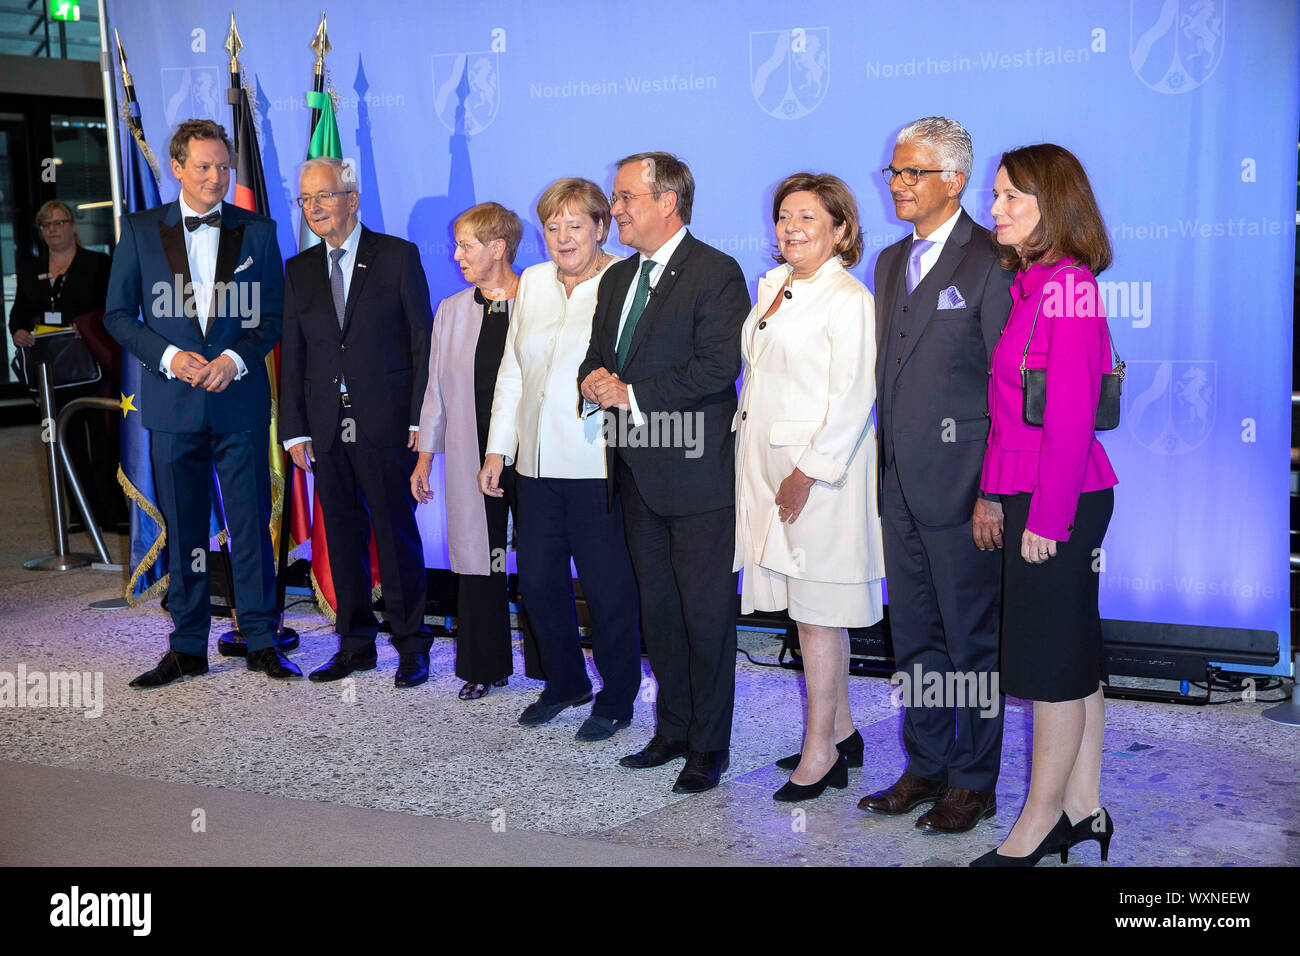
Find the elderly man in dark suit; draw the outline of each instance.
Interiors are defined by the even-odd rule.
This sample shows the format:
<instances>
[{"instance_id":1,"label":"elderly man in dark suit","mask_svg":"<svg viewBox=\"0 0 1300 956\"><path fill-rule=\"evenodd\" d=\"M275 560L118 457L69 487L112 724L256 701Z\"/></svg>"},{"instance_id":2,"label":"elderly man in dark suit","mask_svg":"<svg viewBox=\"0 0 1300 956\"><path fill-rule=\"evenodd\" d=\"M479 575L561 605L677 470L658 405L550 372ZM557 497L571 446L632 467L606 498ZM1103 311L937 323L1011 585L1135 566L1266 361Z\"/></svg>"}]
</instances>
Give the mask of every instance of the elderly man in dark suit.
<instances>
[{"instance_id":1,"label":"elderly man in dark suit","mask_svg":"<svg viewBox=\"0 0 1300 956\"><path fill-rule=\"evenodd\" d=\"M426 590L423 548L409 491L428 369L429 340L432 317L426 279L415 244L396 237L372 232L359 223L357 182L353 169L336 159L320 158L302 164L299 202L311 230L325 241L291 258L286 265L281 431L296 467L314 472L325 523L330 563L337 596L336 629L340 636L340 651L309 676L314 681L333 681L376 666L377 621L372 610L368 541L373 522L385 606L400 659L394 684L401 689L427 682L432 635L423 624Z\"/></svg>"},{"instance_id":2,"label":"elderly man in dark suit","mask_svg":"<svg viewBox=\"0 0 1300 956\"><path fill-rule=\"evenodd\" d=\"M973 675L994 691L995 713L982 712L978 701L944 700L941 706L925 706L917 693L907 702L903 735L908 757L907 770L891 787L863 798L858 806L873 813L902 814L927 801L936 804L916 821L918 827L933 832L962 833L996 812L995 788L1001 753L1002 707L991 680L998 668L1001 505L978 489L989 424L986 393L990 355L1010 311L1010 275L1000 268L989 233L961 209L961 195L972 170L970 135L954 120L930 116L906 126L898 135L890 166L883 170L900 219L914 224L913 234L882 251L875 268L877 319L877 412L882 472L881 511L890 625L897 668L917 687L916 672Z\"/></svg>"},{"instance_id":3,"label":"elderly man in dark suit","mask_svg":"<svg viewBox=\"0 0 1300 956\"><path fill-rule=\"evenodd\" d=\"M732 569L734 545L734 451L731 424L737 408L735 381L741 369L739 332L751 305L738 263L688 234L695 183L687 165L668 153L652 152L632 155L618 162L611 204L621 242L640 254L611 266L600 285L588 354L578 375L582 398L607 410L607 479L620 493L627 539L641 596L644 640L658 685L656 733L644 750L621 759L622 766L647 769L687 756L673 791L686 794L713 788L727 767L734 697L736 576Z\"/></svg>"},{"instance_id":4,"label":"elderly man in dark suit","mask_svg":"<svg viewBox=\"0 0 1300 956\"><path fill-rule=\"evenodd\" d=\"M247 667L275 678L298 678L302 673L276 648L275 566L270 539L269 425L271 402L264 360L280 336L283 270L274 221L223 202L230 180L230 144L223 127L209 120L189 120L179 126L170 144L171 168L182 189L177 201L125 217L111 270L104 322L108 331L152 374L143 375L136 404L150 433L155 482L168 536L169 570L168 608L174 624L169 650L156 667L130 682L137 687L152 687L207 672L207 645L210 621L209 580L206 572L213 466L218 474L231 543L235 600L247 649Z\"/></svg>"}]
</instances>

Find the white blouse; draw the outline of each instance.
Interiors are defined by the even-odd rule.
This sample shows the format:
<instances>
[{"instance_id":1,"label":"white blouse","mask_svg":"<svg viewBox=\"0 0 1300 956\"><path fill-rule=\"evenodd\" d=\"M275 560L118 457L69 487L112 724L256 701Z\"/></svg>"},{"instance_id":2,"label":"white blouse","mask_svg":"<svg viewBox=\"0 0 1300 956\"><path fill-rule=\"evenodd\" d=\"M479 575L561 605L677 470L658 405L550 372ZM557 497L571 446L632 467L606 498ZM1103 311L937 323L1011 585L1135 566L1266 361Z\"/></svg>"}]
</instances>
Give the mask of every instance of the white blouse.
<instances>
[{"instance_id":1,"label":"white blouse","mask_svg":"<svg viewBox=\"0 0 1300 956\"><path fill-rule=\"evenodd\" d=\"M579 415L578 369L587 356L599 282L618 257L613 257L597 275L579 284L567 298L555 264L548 260L525 269L521 275L503 356L497 375L486 453L502 455L506 464L514 464L519 474L529 477L602 479L606 477L605 446L601 430L605 415Z\"/></svg>"}]
</instances>

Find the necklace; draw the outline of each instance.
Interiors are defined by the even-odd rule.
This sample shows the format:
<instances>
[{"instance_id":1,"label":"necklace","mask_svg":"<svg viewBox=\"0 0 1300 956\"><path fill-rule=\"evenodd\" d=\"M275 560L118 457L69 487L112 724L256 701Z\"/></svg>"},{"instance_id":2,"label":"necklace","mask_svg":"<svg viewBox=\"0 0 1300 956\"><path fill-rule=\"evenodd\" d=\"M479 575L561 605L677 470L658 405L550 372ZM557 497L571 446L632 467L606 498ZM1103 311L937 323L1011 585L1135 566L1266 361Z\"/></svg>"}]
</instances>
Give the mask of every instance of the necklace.
<instances>
[{"instance_id":1,"label":"necklace","mask_svg":"<svg viewBox=\"0 0 1300 956\"><path fill-rule=\"evenodd\" d=\"M561 275L561 280L567 292L570 293L580 284L598 275L612 257L612 255L603 251L597 259L595 266L589 274L575 279Z\"/></svg>"}]
</instances>

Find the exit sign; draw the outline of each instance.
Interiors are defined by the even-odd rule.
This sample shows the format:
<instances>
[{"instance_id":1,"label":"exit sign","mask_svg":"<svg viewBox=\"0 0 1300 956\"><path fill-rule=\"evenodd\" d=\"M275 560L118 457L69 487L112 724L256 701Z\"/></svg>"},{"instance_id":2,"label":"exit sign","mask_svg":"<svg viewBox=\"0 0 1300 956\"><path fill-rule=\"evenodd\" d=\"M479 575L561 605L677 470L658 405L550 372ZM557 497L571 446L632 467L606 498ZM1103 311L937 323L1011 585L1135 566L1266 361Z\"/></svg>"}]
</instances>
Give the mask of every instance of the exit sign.
<instances>
[{"instance_id":1,"label":"exit sign","mask_svg":"<svg viewBox=\"0 0 1300 956\"><path fill-rule=\"evenodd\" d=\"M80 17L79 5L71 0L50 0L50 16L52 20L67 21L79 21Z\"/></svg>"}]
</instances>

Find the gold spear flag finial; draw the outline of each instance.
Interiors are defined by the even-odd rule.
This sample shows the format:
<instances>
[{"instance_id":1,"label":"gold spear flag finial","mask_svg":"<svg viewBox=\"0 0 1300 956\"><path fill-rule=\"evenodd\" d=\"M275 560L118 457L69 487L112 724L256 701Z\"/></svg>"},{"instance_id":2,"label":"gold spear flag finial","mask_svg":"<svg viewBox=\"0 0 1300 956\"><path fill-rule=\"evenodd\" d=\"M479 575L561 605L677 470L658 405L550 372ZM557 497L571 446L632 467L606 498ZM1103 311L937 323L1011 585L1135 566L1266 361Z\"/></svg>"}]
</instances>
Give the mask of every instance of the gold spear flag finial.
<instances>
[{"instance_id":1,"label":"gold spear flag finial","mask_svg":"<svg viewBox=\"0 0 1300 956\"><path fill-rule=\"evenodd\" d=\"M230 70L233 74L239 71L238 55L243 45L237 30L234 13L232 11L230 19L230 26L224 46L231 58Z\"/></svg>"},{"instance_id":2,"label":"gold spear flag finial","mask_svg":"<svg viewBox=\"0 0 1300 956\"><path fill-rule=\"evenodd\" d=\"M117 49L121 70L122 83L125 88L130 88L133 84L133 80L127 68L127 59L117 28L114 26L114 37Z\"/></svg>"},{"instance_id":3,"label":"gold spear flag finial","mask_svg":"<svg viewBox=\"0 0 1300 956\"><path fill-rule=\"evenodd\" d=\"M332 48L326 30L326 15L323 10L318 28L309 47L316 53L315 71L318 75L324 73L324 57Z\"/></svg>"}]
</instances>

